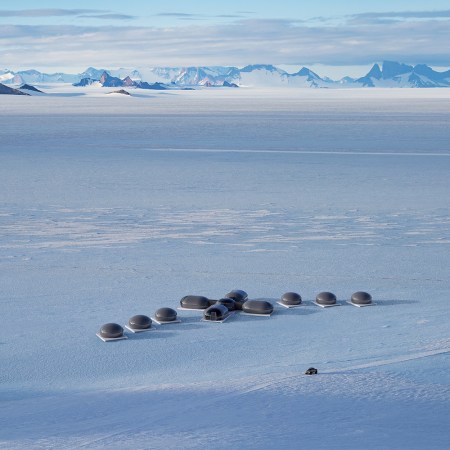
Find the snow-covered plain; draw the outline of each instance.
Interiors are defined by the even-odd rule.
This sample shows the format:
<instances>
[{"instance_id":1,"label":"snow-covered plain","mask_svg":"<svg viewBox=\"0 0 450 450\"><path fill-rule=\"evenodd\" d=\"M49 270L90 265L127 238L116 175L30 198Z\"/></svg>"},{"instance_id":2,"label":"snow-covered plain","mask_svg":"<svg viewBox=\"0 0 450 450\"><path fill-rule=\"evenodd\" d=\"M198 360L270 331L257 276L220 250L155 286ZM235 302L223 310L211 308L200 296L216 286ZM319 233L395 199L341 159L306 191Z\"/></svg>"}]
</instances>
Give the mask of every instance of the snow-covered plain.
<instances>
[{"instance_id":1,"label":"snow-covered plain","mask_svg":"<svg viewBox=\"0 0 450 450\"><path fill-rule=\"evenodd\" d=\"M449 449L450 379L449 290L450 244L450 90L218 90L147 92L129 97L105 96L106 89L38 86L52 95L36 97L2 96L0 100L0 298L2 322L0 333L0 448L199 449L349 448ZM133 314L151 315L161 306L177 307L184 294L196 294L218 299L232 289L245 289L251 298L269 299L277 306L271 319L236 315L221 324L203 323L199 312L179 311L180 324L168 325L116 342L104 343L94 335L102 324L113 321L124 325ZM359 289L372 293L377 306L357 309L343 302ZM289 311L274 303L286 291L300 292L306 305ZM311 303L317 292L334 291L343 306L321 309ZM308 377L302 374L310 366L318 367L319 375Z\"/></svg>"}]
</instances>

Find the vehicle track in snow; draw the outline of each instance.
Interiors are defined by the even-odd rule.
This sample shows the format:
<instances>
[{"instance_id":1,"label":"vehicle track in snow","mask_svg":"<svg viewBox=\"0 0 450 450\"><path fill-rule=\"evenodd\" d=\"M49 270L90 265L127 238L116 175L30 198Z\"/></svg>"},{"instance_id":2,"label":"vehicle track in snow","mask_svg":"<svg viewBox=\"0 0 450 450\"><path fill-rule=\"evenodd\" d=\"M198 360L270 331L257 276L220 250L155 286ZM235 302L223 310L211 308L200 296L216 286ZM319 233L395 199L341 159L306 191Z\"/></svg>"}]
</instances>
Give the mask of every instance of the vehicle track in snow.
<instances>
[{"instance_id":1,"label":"vehicle track in snow","mask_svg":"<svg viewBox=\"0 0 450 450\"><path fill-rule=\"evenodd\" d=\"M364 363L322 370L318 364L319 375L309 377L303 375L303 371L290 368L288 372L281 372L282 367L264 375L247 377L223 386L221 381L174 386L170 385L162 386L161 391L154 387L143 387L96 391L94 397L86 398L86 393L70 396L62 401L49 397L42 406L47 412L52 410L52 416L58 417L60 411L64 414L73 407L77 409L80 404L85 405L86 411L72 417L72 428L78 430L78 436L70 436L70 429L56 429L53 435L35 439L33 445L55 446L61 449L86 448L92 449L113 446L118 442L128 442L136 436L146 437L154 430L166 430L173 421L174 410L179 417L193 416L199 412L220 409L221 404L233 403L240 405L257 400L251 394L276 392L282 395L333 395L334 389L344 395L338 388L350 384L352 391L356 396L363 395L368 399L375 399L384 392L385 384L398 383L395 390L390 390L389 395L403 399L413 399L413 395L428 396L429 391L415 392L415 386L389 375L382 379L377 378L376 386L362 373L366 370L450 353L450 346L445 346L437 349L387 357ZM125 401L124 416L118 415L115 409L111 412L101 410L102 406L113 405L117 401L120 406L122 393L134 396ZM165 408L159 409L151 392L158 394L162 392L161 400L167 402ZM135 398L137 402L134 408L129 409ZM442 400L450 392L441 392ZM194 441L198 443L202 436L197 436ZM16 449L27 442L21 441ZM363 391L368 385L370 393ZM334 383L334 375L340 377Z\"/></svg>"},{"instance_id":2,"label":"vehicle track in snow","mask_svg":"<svg viewBox=\"0 0 450 450\"><path fill-rule=\"evenodd\" d=\"M399 363L413 360L425 358L441 354L450 353L450 346L445 348L439 349L423 352L415 353L407 355L398 356L381 360L373 361L368 363L355 365L353 366L341 368L331 369L320 371L320 373L327 374L339 373L382 366Z\"/></svg>"}]
</instances>

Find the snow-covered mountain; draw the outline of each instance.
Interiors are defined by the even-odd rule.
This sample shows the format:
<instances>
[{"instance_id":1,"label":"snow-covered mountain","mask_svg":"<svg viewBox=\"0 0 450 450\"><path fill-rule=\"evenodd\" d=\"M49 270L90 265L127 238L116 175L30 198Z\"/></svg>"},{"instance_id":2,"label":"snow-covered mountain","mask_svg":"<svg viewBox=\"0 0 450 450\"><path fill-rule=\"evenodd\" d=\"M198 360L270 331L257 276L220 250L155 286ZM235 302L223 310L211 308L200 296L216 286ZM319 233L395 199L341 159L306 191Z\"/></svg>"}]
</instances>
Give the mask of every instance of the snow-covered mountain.
<instances>
[{"instance_id":1,"label":"snow-covered mountain","mask_svg":"<svg viewBox=\"0 0 450 450\"><path fill-rule=\"evenodd\" d=\"M0 71L0 83L4 83L7 82L13 78L14 78L14 74L10 71L8 69L4 69Z\"/></svg>"},{"instance_id":2,"label":"snow-covered mountain","mask_svg":"<svg viewBox=\"0 0 450 450\"><path fill-rule=\"evenodd\" d=\"M191 66L189 67L166 67L144 68L135 69L129 73L130 78L134 80L138 80L150 82L162 82L168 84L176 84L182 86L222 86L225 82L232 83L239 69L233 67L219 66L207 67L201 67Z\"/></svg>"},{"instance_id":3,"label":"snow-covered mountain","mask_svg":"<svg viewBox=\"0 0 450 450\"><path fill-rule=\"evenodd\" d=\"M183 86L227 86L228 84L240 86L259 87L288 87L292 86L305 87L323 87L333 83L333 81L320 78L318 75L306 68L294 74L290 74L283 70L272 65L249 65L242 68L224 66L204 67L161 68L141 69L137 69L129 76L154 81L159 79L167 83L173 83Z\"/></svg>"},{"instance_id":4,"label":"snow-covered mountain","mask_svg":"<svg viewBox=\"0 0 450 450\"><path fill-rule=\"evenodd\" d=\"M254 87L259 86L263 87L282 86L287 86L287 80L290 74L272 65L250 65L235 71L233 81L237 84L243 86L249 86Z\"/></svg>"},{"instance_id":5,"label":"snow-covered mountain","mask_svg":"<svg viewBox=\"0 0 450 450\"><path fill-rule=\"evenodd\" d=\"M79 75L80 79L77 81L81 81L83 79L88 79L99 80L103 74L105 72L109 72L105 69L98 69L91 67L89 67L83 72Z\"/></svg>"},{"instance_id":6,"label":"snow-covered mountain","mask_svg":"<svg viewBox=\"0 0 450 450\"><path fill-rule=\"evenodd\" d=\"M354 81L357 84L367 87L413 87L417 88L442 87L450 87L450 70L445 72L438 72L426 65L422 64L413 66L390 61L384 61L381 68L378 64L374 65L367 75Z\"/></svg>"},{"instance_id":7,"label":"snow-covered mountain","mask_svg":"<svg viewBox=\"0 0 450 450\"><path fill-rule=\"evenodd\" d=\"M9 71L2 73L0 77L4 77L4 82L12 84L25 84L32 83L30 84L43 83L53 83L57 82L66 83L73 83L79 81L80 78L79 75L62 73L63 72L50 74L40 72L36 70L26 70L17 72Z\"/></svg>"},{"instance_id":8,"label":"snow-covered mountain","mask_svg":"<svg viewBox=\"0 0 450 450\"><path fill-rule=\"evenodd\" d=\"M322 78L314 72L304 66L299 72L289 75L288 80L289 86L302 87L329 87L334 85L335 83L334 81L327 78Z\"/></svg>"},{"instance_id":9,"label":"snow-covered mountain","mask_svg":"<svg viewBox=\"0 0 450 450\"><path fill-rule=\"evenodd\" d=\"M0 82L7 84L20 85L26 83L52 83L59 82L72 83L78 86L86 86L94 84L110 87L126 86L131 87L136 83L142 82L181 86L213 86L280 87L325 88L366 87L413 87L417 88L434 87L450 87L450 71L438 72L423 64L413 66L391 61L386 61L380 66L377 62L365 76L355 79L348 76L336 81L326 77L321 77L306 67L295 73L289 73L273 65L250 65L240 68L229 66L156 67L122 68L114 70L90 67L80 74L55 73L51 74L42 73L36 70L31 70L14 72L6 69L0 71Z\"/></svg>"}]
</instances>

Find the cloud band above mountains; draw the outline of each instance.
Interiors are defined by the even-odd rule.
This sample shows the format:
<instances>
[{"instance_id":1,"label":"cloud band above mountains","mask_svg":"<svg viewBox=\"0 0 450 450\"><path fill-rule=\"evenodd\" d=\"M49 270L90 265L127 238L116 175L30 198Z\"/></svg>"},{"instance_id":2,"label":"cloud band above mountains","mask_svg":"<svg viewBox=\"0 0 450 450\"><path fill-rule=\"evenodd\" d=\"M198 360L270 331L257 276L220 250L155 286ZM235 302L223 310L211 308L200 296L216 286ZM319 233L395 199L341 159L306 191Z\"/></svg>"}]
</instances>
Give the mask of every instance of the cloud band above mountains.
<instances>
[{"instance_id":1,"label":"cloud band above mountains","mask_svg":"<svg viewBox=\"0 0 450 450\"><path fill-rule=\"evenodd\" d=\"M275 64L316 64L343 65L366 64L385 59L400 60L412 63L423 62L434 65L448 66L450 50L450 10L429 12L366 13L348 17L342 22L328 23L317 19L311 22L283 19L232 19L231 14L228 22L215 24L200 22L182 22L177 26L130 26L130 22L104 26L74 25L0 25L0 65L7 67L29 66L40 67L84 67L92 64L110 66L175 65L243 65L256 62L269 62ZM62 15L116 20L129 19L134 17L103 10L61 10L0 11L0 17L10 17L14 13L29 17L41 17L45 14L56 16ZM400 16L408 20L397 20Z\"/></svg>"}]
</instances>

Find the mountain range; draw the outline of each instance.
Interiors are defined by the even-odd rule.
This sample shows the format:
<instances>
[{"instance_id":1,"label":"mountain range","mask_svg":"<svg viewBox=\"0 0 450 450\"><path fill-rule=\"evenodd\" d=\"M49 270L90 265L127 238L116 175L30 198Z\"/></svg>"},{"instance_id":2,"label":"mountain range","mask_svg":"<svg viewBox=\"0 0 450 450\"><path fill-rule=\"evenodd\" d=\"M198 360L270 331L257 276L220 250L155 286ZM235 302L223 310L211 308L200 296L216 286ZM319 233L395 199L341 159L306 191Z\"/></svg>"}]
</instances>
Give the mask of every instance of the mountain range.
<instances>
[{"instance_id":1,"label":"mountain range","mask_svg":"<svg viewBox=\"0 0 450 450\"><path fill-rule=\"evenodd\" d=\"M164 67L108 70L90 67L80 74L53 73L48 74L33 70L20 71L0 70L0 83L17 85L27 83L33 84L46 83L70 83L81 87L95 84L106 87L131 87L145 89L165 89L169 87L206 86L245 87L293 87L328 88L385 87L416 88L450 87L450 70L443 72L439 72L424 64L419 64L414 66L385 60L380 66L377 62L365 76L358 78L345 77L339 80L333 80L327 77L321 77L311 70L305 67L295 73L289 73L272 65L249 65L242 68L223 66L201 67Z\"/></svg>"},{"instance_id":2,"label":"mountain range","mask_svg":"<svg viewBox=\"0 0 450 450\"><path fill-rule=\"evenodd\" d=\"M375 63L371 70L363 77L355 80L355 82L361 84L365 87L414 87L418 88L441 87L450 87L450 70L443 72L438 72L426 65L422 64L414 66L394 62L386 61L381 67Z\"/></svg>"},{"instance_id":3,"label":"mountain range","mask_svg":"<svg viewBox=\"0 0 450 450\"><path fill-rule=\"evenodd\" d=\"M94 85L105 87L130 87L143 89L164 90L168 88L163 83L157 82L151 84L147 82L139 80L135 80L131 79L128 75L123 79L110 75L107 71L103 71L103 72L99 79L88 77L84 77L77 83L72 84L77 87L82 87Z\"/></svg>"}]
</instances>

